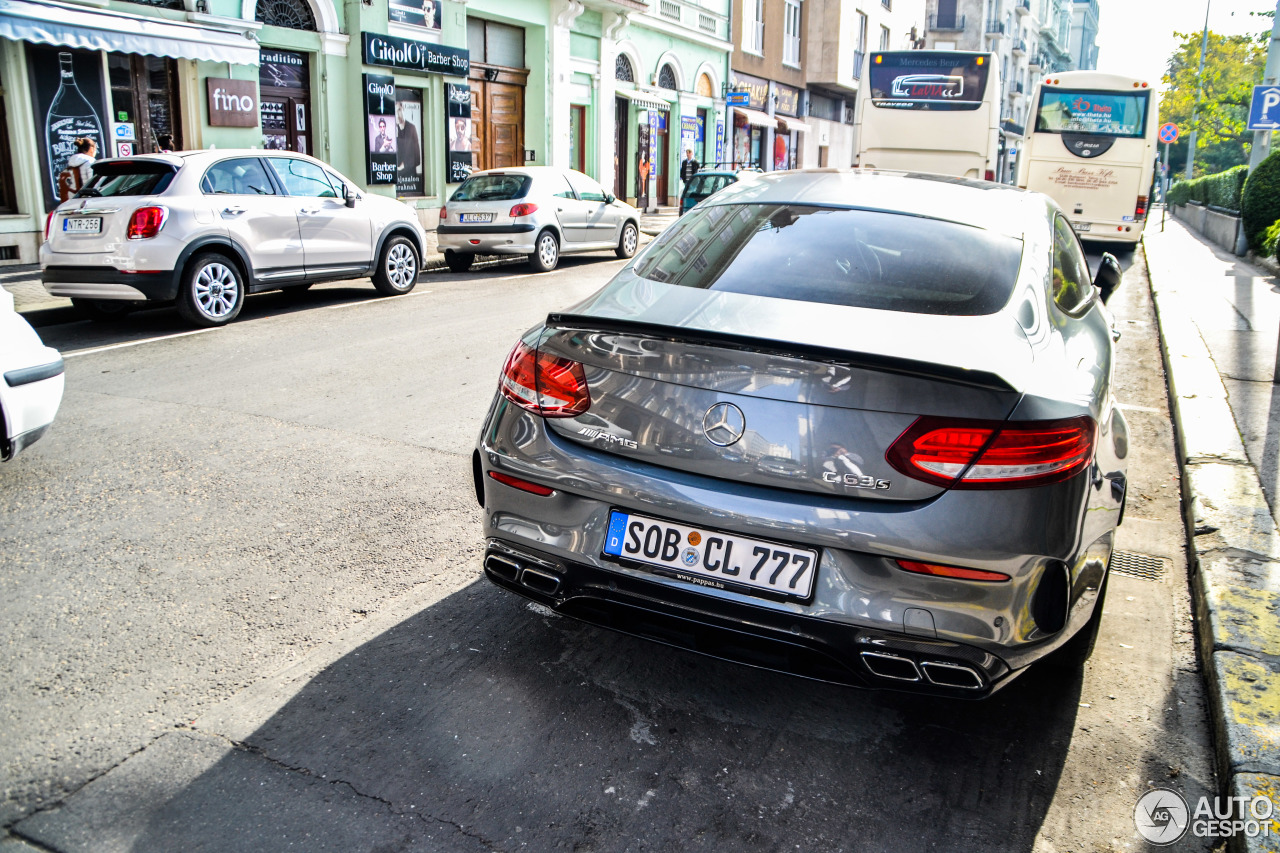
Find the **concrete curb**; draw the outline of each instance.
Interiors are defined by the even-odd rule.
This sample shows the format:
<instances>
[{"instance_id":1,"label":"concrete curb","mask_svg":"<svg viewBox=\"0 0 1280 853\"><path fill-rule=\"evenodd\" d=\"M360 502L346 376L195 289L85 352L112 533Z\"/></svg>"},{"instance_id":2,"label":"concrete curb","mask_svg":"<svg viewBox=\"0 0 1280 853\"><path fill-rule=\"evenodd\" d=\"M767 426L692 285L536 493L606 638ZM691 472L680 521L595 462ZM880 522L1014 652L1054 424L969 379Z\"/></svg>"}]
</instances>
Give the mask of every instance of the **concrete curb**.
<instances>
[{"instance_id":1,"label":"concrete curb","mask_svg":"<svg viewBox=\"0 0 1280 853\"><path fill-rule=\"evenodd\" d=\"M1221 377L1194 321L1191 306L1168 285L1177 280L1178 269L1162 265L1159 250L1152 252L1150 239L1143 242L1170 393L1182 473L1192 592L1197 626L1197 642L1205 668L1219 772L1225 794L1250 798L1260 794L1280 805L1280 617L1280 538L1255 468L1248 459ZM1275 815L1269 837L1233 836L1227 848L1235 853L1280 850L1280 816Z\"/></svg>"}]
</instances>

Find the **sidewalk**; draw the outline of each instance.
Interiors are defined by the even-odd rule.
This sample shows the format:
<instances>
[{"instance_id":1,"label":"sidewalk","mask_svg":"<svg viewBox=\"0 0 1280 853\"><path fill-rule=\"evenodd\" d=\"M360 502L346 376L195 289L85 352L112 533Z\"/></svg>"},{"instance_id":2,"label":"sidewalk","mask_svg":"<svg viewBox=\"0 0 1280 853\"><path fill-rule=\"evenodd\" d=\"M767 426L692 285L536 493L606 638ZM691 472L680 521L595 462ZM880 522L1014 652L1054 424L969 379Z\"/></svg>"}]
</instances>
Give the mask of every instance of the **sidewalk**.
<instances>
[{"instance_id":1,"label":"sidewalk","mask_svg":"<svg viewBox=\"0 0 1280 853\"><path fill-rule=\"evenodd\" d=\"M1280 804L1280 536L1276 525L1277 489L1280 484L1280 387L1272 383L1280 318L1280 284L1271 274L1200 240L1198 236L1170 216L1162 234L1157 217L1150 222L1143 238L1168 377L1182 471L1189 560L1201 656L1208 683L1220 775L1231 796L1265 796ZM1280 850L1280 822L1272 821L1272 837L1233 838L1231 850Z\"/></svg>"}]
</instances>

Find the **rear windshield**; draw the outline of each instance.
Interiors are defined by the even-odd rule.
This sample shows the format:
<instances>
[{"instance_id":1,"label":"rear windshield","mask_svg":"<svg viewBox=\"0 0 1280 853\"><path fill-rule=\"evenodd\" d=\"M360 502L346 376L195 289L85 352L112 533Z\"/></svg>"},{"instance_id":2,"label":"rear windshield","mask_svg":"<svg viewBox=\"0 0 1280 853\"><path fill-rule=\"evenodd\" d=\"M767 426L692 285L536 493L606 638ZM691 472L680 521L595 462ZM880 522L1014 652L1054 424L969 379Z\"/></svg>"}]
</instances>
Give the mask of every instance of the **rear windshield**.
<instances>
[{"instance_id":1,"label":"rear windshield","mask_svg":"<svg viewBox=\"0 0 1280 853\"><path fill-rule=\"evenodd\" d=\"M1000 311L1011 295L1019 268L1022 241L971 226L886 212L785 204L736 204L696 208L662 233L637 263L633 271L646 279L705 289L828 304L937 315L983 315Z\"/></svg>"},{"instance_id":2,"label":"rear windshield","mask_svg":"<svg viewBox=\"0 0 1280 853\"><path fill-rule=\"evenodd\" d=\"M453 194L451 201L480 201L491 200L504 201L522 198L527 195L531 181L530 177L518 175L482 175L468 178Z\"/></svg>"},{"instance_id":3,"label":"rear windshield","mask_svg":"<svg viewBox=\"0 0 1280 853\"><path fill-rule=\"evenodd\" d=\"M982 104L987 86L991 57L985 55L957 54L953 52L910 51L905 53L873 53L870 65L870 92L873 105L878 108L917 110L975 110Z\"/></svg>"},{"instance_id":4,"label":"rear windshield","mask_svg":"<svg viewBox=\"0 0 1280 853\"><path fill-rule=\"evenodd\" d=\"M175 168L169 164L143 161L125 161L93 164L94 177L77 193L75 197L104 197L153 195L161 193L168 187L176 173Z\"/></svg>"},{"instance_id":5,"label":"rear windshield","mask_svg":"<svg viewBox=\"0 0 1280 853\"><path fill-rule=\"evenodd\" d=\"M732 183L736 182L736 178L724 175L695 175L689 182L687 190L688 194L704 198L709 196Z\"/></svg>"},{"instance_id":6,"label":"rear windshield","mask_svg":"<svg viewBox=\"0 0 1280 853\"><path fill-rule=\"evenodd\" d=\"M1042 87L1035 125L1035 132L1066 133L1078 133L1127 138L1140 138L1145 135L1149 100L1149 91L1130 92L1072 91Z\"/></svg>"}]
</instances>

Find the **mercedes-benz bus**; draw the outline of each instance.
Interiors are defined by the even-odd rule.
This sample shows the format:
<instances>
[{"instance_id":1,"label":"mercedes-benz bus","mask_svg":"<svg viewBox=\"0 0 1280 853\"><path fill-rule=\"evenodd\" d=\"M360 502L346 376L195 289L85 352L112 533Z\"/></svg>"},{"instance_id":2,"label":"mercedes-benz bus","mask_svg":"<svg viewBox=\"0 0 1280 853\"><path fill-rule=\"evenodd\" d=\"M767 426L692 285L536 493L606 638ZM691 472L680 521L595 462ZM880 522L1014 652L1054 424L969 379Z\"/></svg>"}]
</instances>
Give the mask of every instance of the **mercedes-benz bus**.
<instances>
[{"instance_id":1,"label":"mercedes-benz bus","mask_svg":"<svg viewBox=\"0 0 1280 853\"><path fill-rule=\"evenodd\" d=\"M1095 240L1134 244L1142 238L1152 183L1158 131L1158 102L1152 87L1142 79L1090 71L1051 73L1032 90L1032 112L1018 165L1018 186L1048 194L1057 201L1080 236Z\"/></svg>"},{"instance_id":2,"label":"mercedes-benz bus","mask_svg":"<svg viewBox=\"0 0 1280 853\"><path fill-rule=\"evenodd\" d=\"M977 179L994 180L999 155L1000 75L993 53L912 50L872 52L861 88L855 115L857 146L856 167L927 172Z\"/></svg>"}]
</instances>

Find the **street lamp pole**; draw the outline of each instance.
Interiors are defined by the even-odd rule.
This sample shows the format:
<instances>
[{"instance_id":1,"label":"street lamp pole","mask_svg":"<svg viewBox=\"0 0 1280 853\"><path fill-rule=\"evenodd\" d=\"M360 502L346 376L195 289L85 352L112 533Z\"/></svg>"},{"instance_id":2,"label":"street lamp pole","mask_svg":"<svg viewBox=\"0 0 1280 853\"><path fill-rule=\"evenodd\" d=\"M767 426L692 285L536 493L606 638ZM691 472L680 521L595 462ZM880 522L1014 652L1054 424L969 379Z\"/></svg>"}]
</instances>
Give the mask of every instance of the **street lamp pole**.
<instances>
[{"instance_id":1,"label":"street lamp pole","mask_svg":"<svg viewBox=\"0 0 1280 853\"><path fill-rule=\"evenodd\" d=\"M1202 82L1207 46L1208 23L1211 0L1206 0L1206 11L1205 22L1202 34L1202 42L1197 82L1197 90L1195 102L1193 109L1185 171L1185 179L1190 180L1193 176L1193 165L1197 136L1198 111L1202 92Z\"/></svg>"}]
</instances>

